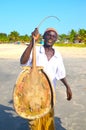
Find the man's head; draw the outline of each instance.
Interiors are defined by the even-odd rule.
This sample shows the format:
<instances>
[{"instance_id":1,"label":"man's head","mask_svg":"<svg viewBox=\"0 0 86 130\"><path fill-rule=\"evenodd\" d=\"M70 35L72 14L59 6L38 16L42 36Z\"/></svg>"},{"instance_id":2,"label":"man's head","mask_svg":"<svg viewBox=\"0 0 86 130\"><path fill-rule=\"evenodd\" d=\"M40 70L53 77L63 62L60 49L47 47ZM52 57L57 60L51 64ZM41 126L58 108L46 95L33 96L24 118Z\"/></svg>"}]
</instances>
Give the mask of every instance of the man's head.
<instances>
[{"instance_id":1,"label":"man's head","mask_svg":"<svg viewBox=\"0 0 86 130\"><path fill-rule=\"evenodd\" d=\"M57 31L55 30L57 29L51 28L47 28L44 33L44 34L49 31L53 31L58 35Z\"/></svg>"},{"instance_id":2,"label":"man's head","mask_svg":"<svg viewBox=\"0 0 86 130\"><path fill-rule=\"evenodd\" d=\"M43 37L44 41L44 44L49 45L47 46L52 46L56 41L58 37L58 35L57 31L53 28L47 28L44 33Z\"/></svg>"}]
</instances>

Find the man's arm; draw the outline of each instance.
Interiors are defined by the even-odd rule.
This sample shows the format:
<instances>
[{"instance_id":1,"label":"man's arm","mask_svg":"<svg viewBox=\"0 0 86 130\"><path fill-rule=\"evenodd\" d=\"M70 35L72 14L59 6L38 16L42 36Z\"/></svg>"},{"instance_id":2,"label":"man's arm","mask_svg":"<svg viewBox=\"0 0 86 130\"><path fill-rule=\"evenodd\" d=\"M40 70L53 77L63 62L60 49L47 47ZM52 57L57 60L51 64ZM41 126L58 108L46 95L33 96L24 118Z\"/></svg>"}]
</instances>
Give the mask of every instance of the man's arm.
<instances>
[{"instance_id":1,"label":"man's arm","mask_svg":"<svg viewBox=\"0 0 86 130\"><path fill-rule=\"evenodd\" d=\"M68 83L67 82L66 78L62 78L64 79L61 79L62 83L65 85L66 89L67 96L67 100L71 100L72 98L72 92Z\"/></svg>"},{"instance_id":2,"label":"man's arm","mask_svg":"<svg viewBox=\"0 0 86 130\"><path fill-rule=\"evenodd\" d=\"M21 64L25 64L28 60L30 56L31 51L33 46L33 43L30 43L22 55L20 61Z\"/></svg>"},{"instance_id":3,"label":"man's arm","mask_svg":"<svg viewBox=\"0 0 86 130\"><path fill-rule=\"evenodd\" d=\"M37 41L39 37L39 33L37 28L35 28L35 29L32 33L32 38L30 43L22 55L20 61L21 64L23 64L27 63L28 59L29 59L32 48L33 48L34 40Z\"/></svg>"}]
</instances>

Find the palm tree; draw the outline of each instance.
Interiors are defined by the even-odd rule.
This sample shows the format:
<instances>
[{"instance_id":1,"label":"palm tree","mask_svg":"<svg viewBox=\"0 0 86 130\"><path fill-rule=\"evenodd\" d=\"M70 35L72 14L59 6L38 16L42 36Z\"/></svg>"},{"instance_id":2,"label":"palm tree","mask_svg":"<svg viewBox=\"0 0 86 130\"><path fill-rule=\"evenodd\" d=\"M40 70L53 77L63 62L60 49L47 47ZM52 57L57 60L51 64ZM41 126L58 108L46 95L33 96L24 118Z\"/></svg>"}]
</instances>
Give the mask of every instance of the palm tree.
<instances>
[{"instance_id":1,"label":"palm tree","mask_svg":"<svg viewBox=\"0 0 86 130\"><path fill-rule=\"evenodd\" d=\"M77 34L77 33L73 28L69 34L69 39L71 43L74 43L75 42L75 38Z\"/></svg>"},{"instance_id":2,"label":"palm tree","mask_svg":"<svg viewBox=\"0 0 86 130\"><path fill-rule=\"evenodd\" d=\"M8 42L8 37L6 33L0 33L0 43Z\"/></svg>"},{"instance_id":3,"label":"palm tree","mask_svg":"<svg viewBox=\"0 0 86 130\"><path fill-rule=\"evenodd\" d=\"M19 40L19 33L16 31L11 32L8 36L9 40L9 41L14 42Z\"/></svg>"},{"instance_id":4,"label":"palm tree","mask_svg":"<svg viewBox=\"0 0 86 130\"><path fill-rule=\"evenodd\" d=\"M78 30L79 37L78 37L80 41L85 43L86 45L86 30L84 29L79 29L79 32Z\"/></svg>"}]
</instances>

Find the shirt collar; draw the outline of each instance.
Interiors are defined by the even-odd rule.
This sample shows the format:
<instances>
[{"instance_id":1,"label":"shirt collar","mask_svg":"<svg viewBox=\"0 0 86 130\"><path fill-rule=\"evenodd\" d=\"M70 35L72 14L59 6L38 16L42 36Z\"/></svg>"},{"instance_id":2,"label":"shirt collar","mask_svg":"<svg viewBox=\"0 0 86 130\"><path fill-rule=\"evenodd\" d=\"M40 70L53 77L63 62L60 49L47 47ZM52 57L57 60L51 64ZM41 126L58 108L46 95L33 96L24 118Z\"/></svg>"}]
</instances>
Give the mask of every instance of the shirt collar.
<instances>
[{"instance_id":1,"label":"shirt collar","mask_svg":"<svg viewBox=\"0 0 86 130\"><path fill-rule=\"evenodd\" d=\"M45 53L45 50L43 46L40 46L40 53ZM54 52L55 50L54 56L58 58L58 53L54 47L53 46Z\"/></svg>"},{"instance_id":2,"label":"shirt collar","mask_svg":"<svg viewBox=\"0 0 86 130\"><path fill-rule=\"evenodd\" d=\"M40 51L41 53L45 53L44 47L42 46L40 46Z\"/></svg>"}]
</instances>

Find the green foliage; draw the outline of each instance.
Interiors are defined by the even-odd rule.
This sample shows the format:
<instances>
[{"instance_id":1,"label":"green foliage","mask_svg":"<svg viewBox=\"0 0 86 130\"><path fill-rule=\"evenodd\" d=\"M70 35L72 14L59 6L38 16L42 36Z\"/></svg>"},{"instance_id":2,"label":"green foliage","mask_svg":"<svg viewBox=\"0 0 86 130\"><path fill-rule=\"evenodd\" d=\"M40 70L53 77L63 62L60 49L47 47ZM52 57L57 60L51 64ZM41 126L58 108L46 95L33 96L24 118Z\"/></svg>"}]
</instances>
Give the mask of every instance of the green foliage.
<instances>
[{"instance_id":1,"label":"green foliage","mask_svg":"<svg viewBox=\"0 0 86 130\"><path fill-rule=\"evenodd\" d=\"M65 44L63 43L55 43L54 46L65 47L86 47L86 44L84 43L74 43L76 44L70 43Z\"/></svg>"},{"instance_id":2,"label":"green foliage","mask_svg":"<svg viewBox=\"0 0 86 130\"><path fill-rule=\"evenodd\" d=\"M58 46L79 46L82 47L80 46L84 47L85 46L86 48L86 30L84 29L79 29L79 30L77 33L73 28L69 33L68 35L64 34L59 35L58 38L57 44L54 45L57 45L58 43ZM12 43L17 42L19 41L21 43L30 42L31 36L26 35L28 34L24 35L20 35L17 31L13 31L8 35L5 33L0 33L0 43L9 43L12 42L10 43L14 42ZM38 42L40 42L42 40L42 36L41 34ZM77 44L78 43L80 44Z\"/></svg>"},{"instance_id":3,"label":"green foliage","mask_svg":"<svg viewBox=\"0 0 86 130\"><path fill-rule=\"evenodd\" d=\"M8 36L10 42L15 42L19 40L19 33L15 31L11 32Z\"/></svg>"},{"instance_id":4,"label":"green foliage","mask_svg":"<svg viewBox=\"0 0 86 130\"><path fill-rule=\"evenodd\" d=\"M85 43L86 45L86 30L84 29L80 29L78 32L79 35L78 36L79 40Z\"/></svg>"},{"instance_id":5,"label":"green foliage","mask_svg":"<svg viewBox=\"0 0 86 130\"><path fill-rule=\"evenodd\" d=\"M75 43L74 42L76 36L76 32L72 29L70 33L69 34L69 40L71 43Z\"/></svg>"},{"instance_id":6,"label":"green foliage","mask_svg":"<svg viewBox=\"0 0 86 130\"><path fill-rule=\"evenodd\" d=\"M30 37L27 36L29 35L23 35L25 36L20 36L19 41L23 42L21 43L28 42L30 41Z\"/></svg>"},{"instance_id":7,"label":"green foliage","mask_svg":"<svg viewBox=\"0 0 86 130\"><path fill-rule=\"evenodd\" d=\"M4 42L8 42L8 39L7 34L3 33L0 33L0 43Z\"/></svg>"}]
</instances>

